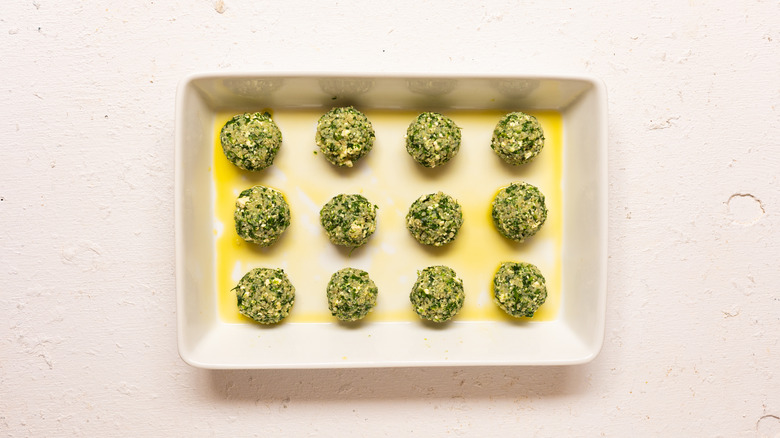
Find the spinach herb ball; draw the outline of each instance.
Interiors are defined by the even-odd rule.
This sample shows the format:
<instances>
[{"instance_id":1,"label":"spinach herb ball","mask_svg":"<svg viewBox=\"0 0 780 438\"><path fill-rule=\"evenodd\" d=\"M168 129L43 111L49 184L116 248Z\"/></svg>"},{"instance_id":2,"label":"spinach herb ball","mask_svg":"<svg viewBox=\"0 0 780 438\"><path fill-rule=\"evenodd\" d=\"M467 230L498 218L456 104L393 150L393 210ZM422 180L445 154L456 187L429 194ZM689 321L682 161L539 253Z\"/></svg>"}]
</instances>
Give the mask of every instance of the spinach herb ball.
<instances>
[{"instance_id":1,"label":"spinach herb ball","mask_svg":"<svg viewBox=\"0 0 780 438\"><path fill-rule=\"evenodd\" d=\"M420 197L412 204L406 217L407 228L415 239L421 244L437 246L441 246L454 240L463 223L462 210L460 205L454 198L441 192L437 192Z\"/></svg>"},{"instance_id":2,"label":"spinach herb ball","mask_svg":"<svg viewBox=\"0 0 780 438\"><path fill-rule=\"evenodd\" d=\"M545 222L547 215L547 210L544 196L538 188L530 184L519 182L511 185L500 190L492 202L492 214L493 222L497 230L506 238L520 242L535 234Z\"/></svg>"},{"instance_id":3,"label":"spinach herb ball","mask_svg":"<svg viewBox=\"0 0 780 438\"><path fill-rule=\"evenodd\" d=\"M454 317L463 305L465 297L462 281L451 268L444 266L432 266L419 271L417 280L414 285L410 294L410 300L415 311L421 318L436 322L444 322Z\"/></svg>"},{"instance_id":4,"label":"spinach herb ball","mask_svg":"<svg viewBox=\"0 0 780 438\"><path fill-rule=\"evenodd\" d=\"M376 229L376 216L377 206L368 201L364 196L357 194L339 194L326 203L320 211L320 221L327 234L329 239L333 244L351 247L358 247L366 243Z\"/></svg>"},{"instance_id":5,"label":"spinach herb ball","mask_svg":"<svg viewBox=\"0 0 780 438\"><path fill-rule=\"evenodd\" d=\"M295 289L283 269L255 268L243 276L234 290L236 291L238 308L241 314L263 324L274 324L279 322L288 315L294 303L295 295Z\"/></svg>"},{"instance_id":6,"label":"spinach herb ball","mask_svg":"<svg viewBox=\"0 0 780 438\"><path fill-rule=\"evenodd\" d=\"M373 147L375 133L372 124L363 113L352 107L337 107L324 114L318 121L315 140L318 146L329 162L340 167L352 167L355 162L367 154Z\"/></svg>"},{"instance_id":7,"label":"spinach herb ball","mask_svg":"<svg viewBox=\"0 0 780 438\"><path fill-rule=\"evenodd\" d=\"M280 130L268 113L255 112L236 115L224 125L221 131L220 138L223 151L228 160L240 168L251 171L257 171L269 167L274 161L282 142L282 135Z\"/></svg>"},{"instance_id":8,"label":"spinach herb ball","mask_svg":"<svg viewBox=\"0 0 780 438\"><path fill-rule=\"evenodd\" d=\"M424 167L433 168L446 163L458 153L461 141L461 128L457 126L453 120L441 114L433 112L424 112L418 116L416 120L409 125L406 136L406 149L413 159Z\"/></svg>"},{"instance_id":9,"label":"spinach herb ball","mask_svg":"<svg viewBox=\"0 0 780 438\"><path fill-rule=\"evenodd\" d=\"M537 310L546 300L547 294L545 279L540 271L535 265L528 263L504 262L500 266L493 279L494 297L495 303L508 314L515 317L532 317Z\"/></svg>"},{"instance_id":10,"label":"spinach herb ball","mask_svg":"<svg viewBox=\"0 0 780 438\"><path fill-rule=\"evenodd\" d=\"M237 234L245 240L266 247L274 243L290 225L290 209L283 195L274 189L258 185L242 191L236 201L236 207L234 217Z\"/></svg>"},{"instance_id":11,"label":"spinach herb ball","mask_svg":"<svg viewBox=\"0 0 780 438\"><path fill-rule=\"evenodd\" d=\"M367 272L359 269L351 268L344 268L333 274L327 286L328 307L332 315L343 321L356 321L362 319L373 309L377 301L378 289L373 280L370 279Z\"/></svg>"},{"instance_id":12,"label":"spinach herb ball","mask_svg":"<svg viewBox=\"0 0 780 438\"><path fill-rule=\"evenodd\" d=\"M543 130L537 119L533 116L520 112L513 112L504 116L498 123L494 131L490 147L506 162L511 165L519 165L531 161L543 148L545 140Z\"/></svg>"}]
</instances>

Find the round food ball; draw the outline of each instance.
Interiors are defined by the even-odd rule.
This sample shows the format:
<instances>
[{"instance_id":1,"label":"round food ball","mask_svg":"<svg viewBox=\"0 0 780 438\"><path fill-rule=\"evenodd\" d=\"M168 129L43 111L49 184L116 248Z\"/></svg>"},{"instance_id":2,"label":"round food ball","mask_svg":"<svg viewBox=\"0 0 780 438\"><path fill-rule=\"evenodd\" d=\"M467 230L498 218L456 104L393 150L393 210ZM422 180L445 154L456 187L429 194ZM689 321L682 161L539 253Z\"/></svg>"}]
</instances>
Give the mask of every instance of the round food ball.
<instances>
[{"instance_id":1,"label":"round food ball","mask_svg":"<svg viewBox=\"0 0 780 438\"><path fill-rule=\"evenodd\" d=\"M437 246L441 246L454 240L463 223L462 210L460 205L454 198L441 192L437 192L420 197L412 204L406 217L407 228L415 239L421 244Z\"/></svg>"},{"instance_id":2,"label":"round food ball","mask_svg":"<svg viewBox=\"0 0 780 438\"><path fill-rule=\"evenodd\" d=\"M288 315L293 305L295 296L295 289L283 269L255 268L243 276L234 290L236 290L238 309L241 314L263 324L273 324L279 322Z\"/></svg>"},{"instance_id":3,"label":"round food ball","mask_svg":"<svg viewBox=\"0 0 780 438\"><path fill-rule=\"evenodd\" d=\"M328 307L332 315L342 321L356 321L362 319L373 309L377 301L378 289L366 271L353 268L344 268L333 274L327 286Z\"/></svg>"},{"instance_id":4,"label":"round food ball","mask_svg":"<svg viewBox=\"0 0 780 438\"><path fill-rule=\"evenodd\" d=\"M494 297L495 303L508 314L515 317L532 317L537 310L546 300L547 294L545 279L540 271L535 265L528 263L504 262L500 266L493 279Z\"/></svg>"},{"instance_id":5,"label":"round food ball","mask_svg":"<svg viewBox=\"0 0 780 438\"><path fill-rule=\"evenodd\" d=\"M274 189L258 185L242 191L236 201L236 208L234 213L235 227L238 235L247 241L266 247L274 243L290 225L290 209L282 193Z\"/></svg>"},{"instance_id":6,"label":"round food ball","mask_svg":"<svg viewBox=\"0 0 780 438\"><path fill-rule=\"evenodd\" d=\"M490 147L506 162L511 165L519 165L529 162L540 152L544 145L544 134L541 126L535 117L521 112L514 112L506 115L499 121L494 131Z\"/></svg>"},{"instance_id":7,"label":"round food ball","mask_svg":"<svg viewBox=\"0 0 780 438\"><path fill-rule=\"evenodd\" d=\"M337 166L344 167L352 167L355 162L367 154L373 147L375 133L371 123L363 113L352 107L338 107L332 109L321 117L318 122L316 134L316 143L328 161Z\"/></svg>"},{"instance_id":8,"label":"round food ball","mask_svg":"<svg viewBox=\"0 0 780 438\"><path fill-rule=\"evenodd\" d=\"M368 201L364 196L357 194L339 194L326 203L320 211L320 221L327 234L329 239L333 244L351 247L358 247L366 243L376 228L376 214L377 206Z\"/></svg>"},{"instance_id":9,"label":"round food ball","mask_svg":"<svg viewBox=\"0 0 780 438\"><path fill-rule=\"evenodd\" d=\"M458 153L461 141L461 128L457 126L453 120L441 114L433 112L424 112L418 116L416 120L408 126L406 138L406 149L413 159L425 167L432 168L446 163Z\"/></svg>"},{"instance_id":10,"label":"round food ball","mask_svg":"<svg viewBox=\"0 0 780 438\"><path fill-rule=\"evenodd\" d=\"M416 313L424 319L436 322L444 322L454 317L463 305L465 297L462 281L451 268L444 266L432 266L419 271L417 280L414 285L410 294L410 300Z\"/></svg>"},{"instance_id":11,"label":"round food ball","mask_svg":"<svg viewBox=\"0 0 780 438\"><path fill-rule=\"evenodd\" d=\"M513 184L500 190L492 202L492 214L493 222L498 231L506 238L520 242L533 235L540 229L547 217L547 210L544 196L538 188L530 184L521 182Z\"/></svg>"},{"instance_id":12,"label":"round food ball","mask_svg":"<svg viewBox=\"0 0 780 438\"><path fill-rule=\"evenodd\" d=\"M269 167L274 161L282 142L282 134L278 127L268 113L255 112L236 115L224 125L221 131L220 138L223 151L228 160L240 168L251 171L257 171Z\"/></svg>"}]
</instances>

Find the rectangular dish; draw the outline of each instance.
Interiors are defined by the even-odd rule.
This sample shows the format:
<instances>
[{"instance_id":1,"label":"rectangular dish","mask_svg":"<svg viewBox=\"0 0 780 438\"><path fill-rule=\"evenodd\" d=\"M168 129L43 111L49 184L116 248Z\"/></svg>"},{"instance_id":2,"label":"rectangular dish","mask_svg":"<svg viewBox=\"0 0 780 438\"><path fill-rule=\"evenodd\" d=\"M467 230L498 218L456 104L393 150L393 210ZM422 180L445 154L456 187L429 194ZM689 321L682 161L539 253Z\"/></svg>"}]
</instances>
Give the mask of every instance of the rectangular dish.
<instances>
[{"instance_id":1,"label":"rectangular dish","mask_svg":"<svg viewBox=\"0 0 780 438\"><path fill-rule=\"evenodd\" d=\"M179 84L176 106L176 270L179 355L190 365L206 368L304 368L458 365L542 365L583 363L593 359L600 350L604 331L607 243L606 91L601 81L585 77L424 76L215 74L190 75ZM259 251L232 244L230 213L231 193L258 183L283 190L291 205L294 223L274 251ZM283 147L273 167L249 176L230 167L214 141L221 125L234 113L270 110L284 135ZM373 151L350 173L339 172L315 154L314 133L317 117L335 106L353 105L366 113L375 125L377 140ZM245 271L257 266L284 267L296 287L296 303L290 316L278 326L265 327L248 322L235 312L229 289ZM515 180L526 180L544 189L551 213L541 232L529 243L508 246L489 230L489 203L498 188ZM380 206L377 231L367 246L350 254L334 249L318 229L317 211L332 195L344 192L360 192ZM451 193L464 205L464 227L450 249L426 251L404 235L403 214L417 196L442 189ZM536 263L548 279L549 298L533 320L521 321L505 317L490 300L490 280L499 263L509 258ZM441 327L422 323L411 310L407 298L417 270L432 264L449 264L463 277L467 304L455 320ZM463 127L463 142L458 157L432 174L419 170L403 149L403 133L415 114L427 110L443 112ZM518 109L538 116L549 138L542 154L524 169L502 166L489 148L490 133L501 115ZM380 302L367 320L357 325L342 325L328 314L324 294L329 274L346 265L368 270L380 288Z\"/></svg>"}]
</instances>

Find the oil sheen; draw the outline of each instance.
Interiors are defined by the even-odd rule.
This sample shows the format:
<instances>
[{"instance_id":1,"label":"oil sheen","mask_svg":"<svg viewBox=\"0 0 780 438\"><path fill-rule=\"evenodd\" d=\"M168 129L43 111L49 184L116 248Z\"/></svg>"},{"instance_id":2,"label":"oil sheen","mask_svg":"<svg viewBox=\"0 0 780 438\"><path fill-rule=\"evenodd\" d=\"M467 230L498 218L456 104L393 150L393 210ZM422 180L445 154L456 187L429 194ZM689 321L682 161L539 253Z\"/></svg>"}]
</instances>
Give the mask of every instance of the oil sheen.
<instances>
[{"instance_id":1,"label":"oil sheen","mask_svg":"<svg viewBox=\"0 0 780 438\"><path fill-rule=\"evenodd\" d=\"M538 118L546 137L544 149L531 163L515 166L506 165L490 148L491 133L505 111L459 110L442 112L462 128L462 141L459 153L445 165L432 169L422 167L408 155L405 145L406 129L420 112L400 110L364 110L376 132L375 148L351 168L336 168L319 153L314 141L317 119L329 109L257 109L270 112L283 134L282 146L272 166L260 172L244 171L230 163L223 154L219 138L221 127L240 110L219 112L214 120L213 164L209 171L213 179L215 264L218 314L224 323L253 323L238 313L234 288L244 274L255 267L283 268L296 289L295 305L283 323L334 323L338 320L328 312L326 286L332 274L345 266L366 270L379 289L377 305L363 322L419 321L408 299L419 269L441 264L451 267L463 280L466 298L462 309L453 321L514 321L492 301L492 279L502 261L522 261L536 264L546 278L548 297L531 321L545 321L557 318L561 302L562 194L562 119L560 113L550 111L528 112ZM291 210L291 225L276 243L266 249L246 242L236 234L233 219L236 198L241 191L254 185L265 185L283 192ZM497 191L515 181L524 181L539 187L546 197L548 216L540 231L521 244L503 238L491 223L490 204ZM319 224L319 210L330 198L341 193L360 193L378 206L376 231L366 245L353 250L331 244ZM454 241L439 249L418 244L405 227L405 216L410 206L419 196L438 191L452 195L462 205L464 223Z\"/></svg>"}]
</instances>

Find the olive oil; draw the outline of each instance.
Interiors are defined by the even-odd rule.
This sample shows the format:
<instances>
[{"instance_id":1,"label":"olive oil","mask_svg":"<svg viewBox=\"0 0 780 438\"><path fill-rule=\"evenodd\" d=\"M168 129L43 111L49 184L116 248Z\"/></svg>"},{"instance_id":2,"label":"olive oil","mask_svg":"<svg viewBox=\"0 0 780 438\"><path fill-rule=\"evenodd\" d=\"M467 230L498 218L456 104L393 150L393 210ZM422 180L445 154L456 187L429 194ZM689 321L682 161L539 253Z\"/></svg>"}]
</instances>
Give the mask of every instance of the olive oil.
<instances>
[{"instance_id":1,"label":"olive oil","mask_svg":"<svg viewBox=\"0 0 780 438\"><path fill-rule=\"evenodd\" d=\"M283 323L337 323L328 310L326 288L332 274L346 266L366 270L379 288L377 305L361 324L376 322L420 321L409 303L409 294L420 270L429 266L444 265L451 267L463 281L466 302L453 321L515 321L492 301L492 279L502 261L522 261L536 264L546 278L548 298L530 321L555 320L560 309L563 193L561 189L563 130L561 114L551 111L525 111L537 117L545 132L545 146L532 162L518 166L507 165L491 150L490 143L494 127L508 111L482 110L440 111L462 127L462 142L458 154L445 164L432 169L420 166L406 151L406 130L422 111L362 109L373 125L377 135L373 149L351 168L339 168L328 162L322 154L316 154L315 136L317 121L328 109L281 109L253 108L252 111L269 111L282 133L282 145L272 166L257 172L245 171L231 164L224 156L218 137L222 126L240 110L219 112L214 120L213 141L213 164L209 171L213 180L215 258L218 313L222 321L229 323L253 323L238 313L234 288L244 274L255 267L282 268L296 289L295 305ZM233 218L236 199L241 191L259 183L283 192L291 211L291 224L277 242L265 248L246 242L236 234ZM522 243L513 242L501 236L492 224L490 205L498 190L516 181L525 181L538 187L545 195L548 211L547 220L538 233ZM353 250L331 244L319 222L319 211L328 200L339 193L359 193L378 206L376 231L365 245ZM442 191L456 198L463 210L463 224L454 241L437 248L420 245L407 230L404 219L410 206L420 195Z\"/></svg>"}]
</instances>

